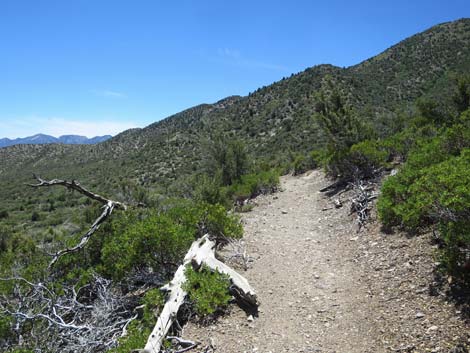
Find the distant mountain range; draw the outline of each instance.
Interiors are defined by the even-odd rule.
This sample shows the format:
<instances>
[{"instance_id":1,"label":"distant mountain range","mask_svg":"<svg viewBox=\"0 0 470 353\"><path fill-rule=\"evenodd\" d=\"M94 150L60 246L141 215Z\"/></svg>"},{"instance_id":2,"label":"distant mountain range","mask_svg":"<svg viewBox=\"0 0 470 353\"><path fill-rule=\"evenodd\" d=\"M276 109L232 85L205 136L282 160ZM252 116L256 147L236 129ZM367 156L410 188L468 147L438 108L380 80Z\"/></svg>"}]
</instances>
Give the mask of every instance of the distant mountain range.
<instances>
[{"instance_id":1,"label":"distant mountain range","mask_svg":"<svg viewBox=\"0 0 470 353\"><path fill-rule=\"evenodd\" d=\"M73 135L63 135L57 138L49 135L43 134L38 134L23 138L18 138L14 139L4 138L0 139L0 148L14 145L23 144L59 144L57 143L66 144L94 144L106 141L112 137L111 135L97 136L90 138L85 137L87 136Z\"/></svg>"}]
</instances>

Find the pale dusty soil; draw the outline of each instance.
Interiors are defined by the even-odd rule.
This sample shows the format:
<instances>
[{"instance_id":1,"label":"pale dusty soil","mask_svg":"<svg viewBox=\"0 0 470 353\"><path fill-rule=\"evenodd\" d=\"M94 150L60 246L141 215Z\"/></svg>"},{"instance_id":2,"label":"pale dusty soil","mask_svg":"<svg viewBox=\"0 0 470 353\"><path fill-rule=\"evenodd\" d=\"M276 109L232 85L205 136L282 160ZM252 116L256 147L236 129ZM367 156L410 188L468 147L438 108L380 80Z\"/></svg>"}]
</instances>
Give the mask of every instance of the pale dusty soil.
<instances>
[{"instance_id":1,"label":"pale dusty soil","mask_svg":"<svg viewBox=\"0 0 470 353\"><path fill-rule=\"evenodd\" d=\"M253 211L243 214L247 252L253 259L247 272L240 270L256 290L261 304L258 317L252 322L247 320L247 314L234 305L229 314L206 326L191 321L183 330L183 337L201 342L200 348L213 342L216 352L227 353L244 352L275 353L282 352L369 353L392 352L446 352L458 342L469 342L469 326L462 318L462 310L446 300L443 293L431 296L428 289L432 282L434 263L431 246L425 237L417 238L383 235L373 223L368 230L357 233L357 227L347 205L339 209L331 208L331 201L318 191L329 183L318 170L299 177L282 177L282 192L256 198Z\"/></svg>"}]
</instances>

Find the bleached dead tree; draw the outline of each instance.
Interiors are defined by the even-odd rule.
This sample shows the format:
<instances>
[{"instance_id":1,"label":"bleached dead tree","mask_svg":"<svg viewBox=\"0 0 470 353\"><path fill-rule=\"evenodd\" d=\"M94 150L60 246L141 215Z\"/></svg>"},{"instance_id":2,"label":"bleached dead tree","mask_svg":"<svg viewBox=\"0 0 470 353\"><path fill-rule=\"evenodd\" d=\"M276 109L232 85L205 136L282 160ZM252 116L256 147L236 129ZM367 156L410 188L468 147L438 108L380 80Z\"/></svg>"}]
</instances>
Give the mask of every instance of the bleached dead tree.
<instances>
[{"instance_id":1,"label":"bleached dead tree","mask_svg":"<svg viewBox=\"0 0 470 353\"><path fill-rule=\"evenodd\" d=\"M160 353L163 341L168 333L176 318L179 309L186 299L187 292L182 288L187 279L185 273L187 267L192 266L196 271L204 265L211 269L228 275L232 285L232 290L236 296L247 304L255 308L259 305L256 294L246 279L224 263L215 258L215 254L216 242L210 239L210 235L206 235L193 242L182 263L177 270L172 281L166 285L161 289L167 292L167 299L165 304L154 328L148 339L147 343L141 353Z\"/></svg>"},{"instance_id":2,"label":"bleached dead tree","mask_svg":"<svg viewBox=\"0 0 470 353\"><path fill-rule=\"evenodd\" d=\"M3 297L0 301L0 312L9 315L15 319L15 328L20 346L23 339L23 327L28 326L28 340L35 342L45 351L52 352L75 353L73 352L92 353L106 350L115 346L118 339L126 334L128 324L137 318L137 313L133 313L132 309L134 304L131 298L125 297L113 289L110 281L95 274L90 283L77 289L73 286L63 285L60 295L43 283L34 283L21 277L0 278L0 282L12 282L14 287L14 297L7 300Z\"/></svg>"},{"instance_id":3,"label":"bleached dead tree","mask_svg":"<svg viewBox=\"0 0 470 353\"><path fill-rule=\"evenodd\" d=\"M175 273L173 280L160 289L167 292L167 299L155 326L142 352L149 353L159 353L163 342L174 322L179 309L184 302L187 294L182 287L186 280L185 271L188 265L198 270L204 265L210 269L228 275L231 282L231 290L238 299L256 310L259 303L255 292L244 277L215 257L216 242L207 234L192 244L182 263ZM122 203L105 198L84 188L76 181L67 181L58 179L46 180L34 175L38 183L29 185L33 187L47 187L59 185L78 192L103 204L103 212L93 223L88 231L83 235L79 244L73 247L61 250L55 253L49 267L53 266L62 255L78 251L84 247L90 238L100 226L111 214L115 208L127 209L126 205ZM90 326L76 326L76 319L68 323L60 316L56 317L56 307L51 306L52 314L40 313L30 317L19 312L10 312L10 314L29 319L41 318L59 326L64 324L73 330L90 330ZM123 334L128 323L134 318L130 317L127 322L119 321L124 325ZM45 288L32 285L33 288L41 290ZM116 342L116 334L110 342ZM46 298L42 294L40 298ZM95 333L100 331L95 329Z\"/></svg>"}]
</instances>

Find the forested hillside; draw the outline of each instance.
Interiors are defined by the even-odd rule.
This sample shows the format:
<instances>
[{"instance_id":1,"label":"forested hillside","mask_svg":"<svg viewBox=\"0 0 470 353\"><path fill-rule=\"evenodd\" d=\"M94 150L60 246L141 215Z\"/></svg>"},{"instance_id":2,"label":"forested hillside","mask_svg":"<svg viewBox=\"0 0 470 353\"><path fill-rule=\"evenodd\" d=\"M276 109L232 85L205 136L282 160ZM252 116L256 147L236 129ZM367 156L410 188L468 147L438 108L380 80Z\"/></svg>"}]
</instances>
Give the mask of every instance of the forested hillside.
<instances>
[{"instance_id":1,"label":"forested hillside","mask_svg":"<svg viewBox=\"0 0 470 353\"><path fill-rule=\"evenodd\" d=\"M276 164L290 163L294 153L310 151L325 142L312 116L320 93L329 89L331 85L342 91L350 105L356 109L369 121L383 130L396 123L397 115L411 111L414 102L418 97L438 95L438 99L445 103L450 96L452 78L470 68L470 20L464 19L458 21L439 25L405 40L375 57L349 68L340 68L329 65L316 66L266 87L259 88L247 97L230 97L214 104L204 104L187 110L144 128L127 131L104 143L94 146L18 146L0 150L2 161L0 172L5 179L24 177L31 171L41 172L46 169L58 176L78 177L118 183L118 177L129 177L140 185L150 185L157 187L189 175L199 169L204 142L218 133L228 134L241 138L255 157Z\"/></svg>"}]
</instances>

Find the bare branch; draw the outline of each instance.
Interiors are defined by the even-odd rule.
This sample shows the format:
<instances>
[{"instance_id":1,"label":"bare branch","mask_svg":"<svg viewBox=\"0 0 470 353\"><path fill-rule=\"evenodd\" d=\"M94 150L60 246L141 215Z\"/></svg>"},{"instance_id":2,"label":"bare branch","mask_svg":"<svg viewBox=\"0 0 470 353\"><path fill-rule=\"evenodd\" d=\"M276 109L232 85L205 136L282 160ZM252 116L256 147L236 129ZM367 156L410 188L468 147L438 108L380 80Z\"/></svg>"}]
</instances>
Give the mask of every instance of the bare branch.
<instances>
[{"instance_id":1,"label":"bare branch","mask_svg":"<svg viewBox=\"0 0 470 353\"><path fill-rule=\"evenodd\" d=\"M370 201L371 201L378 197L378 194L372 192L376 186L372 183L366 183L361 180L354 183L350 183L355 194L351 199L351 213L356 213L357 217L358 227L358 231L365 226L370 217L371 206Z\"/></svg>"},{"instance_id":2,"label":"bare branch","mask_svg":"<svg viewBox=\"0 0 470 353\"><path fill-rule=\"evenodd\" d=\"M70 190L74 190L105 205L111 202L114 204L114 207L119 208L126 210L127 206L120 202L111 200L104 197L98 194L92 192L81 186L79 182L72 180L71 182L64 180L57 179L49 180L45 180L41 178L35 174L33 174L33 178L34 178L39 182L36 184L26 184L32 187L47 187L54 186L58 185L63 186Z\"/></svg>"},{"instance_id":3,"label":"bare branch","mask_svg":"<svg viewBox=\"0 0 470 353\"><path fill-rule=\"evenodd\" d=\"M15 317L15 331L21 334L23 325L27 325L30 336L48 351L68 353L76 352L91 353L106 350L115 346L119 338L126 335L129 324L139 316L132 308L134 301L127 298L113 288L110 281L95 274L90 284L77 290L73 286L63 285L60 295L54 292L41 283L34 283L22 277L0 278L0 281L11 281L15 283L14 292L11 298L0 298L0 313ZM84 289L88 290L86 295L77 296Z\"/></svg>"},{"instance_id":4,"label":"bare branch","mask_svg":"<svg viewBox=\"0 0 470 353\"><path fill-rule=\"evenodd\" d=\"M108 199L98 194L91 192L80 185L77 181L73 180L71 182L59 179L47 180L43 179L35 174L32 176L39 182L36 184L27 184L32 187L47 187L59 185L71 190L75 190L84 195L103 204L103 210L99 217L94 221L90 228L82 237L79 243L72 247L61 250L52 255L53 257L49 265L49 268L53 267L60 257L66 254L75 252L83 248L88 242L91 236L98 230L100 226L111 214L115 208L126 210L127 206L120 202Z\"/></svg>"},{"instance_id":5,"label":"bare branch","mask_svg":"<svg viewBox=\"0 0 470 353\"><path fill-rule=\"evenodd\" d=\"M112 212L115 206L115 204L111 201L103 207L103 211L100 216L96 219L90 228L82 237L78 244L70 248L63 249L54 254L52 259L49 265L49 268L53 267L55 263L59 260L60 257L66 254L75 252L81 249L86 245L90 238L94 233L107 218Z\"/></svg>"}]
</instances>

